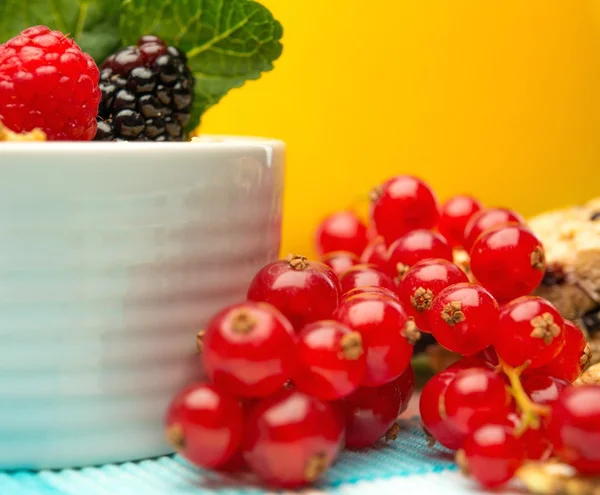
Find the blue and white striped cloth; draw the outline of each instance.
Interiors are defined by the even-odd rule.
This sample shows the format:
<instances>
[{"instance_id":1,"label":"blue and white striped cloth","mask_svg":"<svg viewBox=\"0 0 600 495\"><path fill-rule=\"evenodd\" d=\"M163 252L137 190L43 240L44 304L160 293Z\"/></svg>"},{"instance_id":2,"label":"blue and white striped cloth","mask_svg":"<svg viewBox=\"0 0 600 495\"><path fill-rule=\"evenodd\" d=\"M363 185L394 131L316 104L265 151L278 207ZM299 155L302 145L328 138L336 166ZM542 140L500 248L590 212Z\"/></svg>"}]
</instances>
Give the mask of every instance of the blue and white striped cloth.
<instances>
[{"instance_id":1,"label":"blue and white striped cloth","mask_svg":"<svg viewBox=\"0 0 600 495\"><path fill-rule=\"evenodd\" d=\"M188 495L209 494L230 495L275 493L271 489L260 485L255 478L248 474L236 475L223 475L197 470L178 457L170 456L152 460L73 470L29 472L0 473L0 495ZM429 448L416 419L401 421L402 431L395 442L381 443L370 449L358 452L346 451L319 484L301 491L308 495L328 493L366 495L437 493L448 495L459 495L478 492L476 485L456 472L451 453L439 447Z\"/></svg>"}]
</instances>

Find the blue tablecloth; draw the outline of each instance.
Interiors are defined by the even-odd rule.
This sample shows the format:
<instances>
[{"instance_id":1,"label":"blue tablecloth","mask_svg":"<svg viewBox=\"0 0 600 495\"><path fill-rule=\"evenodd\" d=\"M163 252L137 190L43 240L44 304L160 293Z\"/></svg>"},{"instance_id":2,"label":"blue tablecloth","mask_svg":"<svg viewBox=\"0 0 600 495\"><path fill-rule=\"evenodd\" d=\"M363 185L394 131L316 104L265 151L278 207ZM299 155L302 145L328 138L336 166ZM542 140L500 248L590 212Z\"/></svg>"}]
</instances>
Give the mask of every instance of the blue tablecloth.
<instances>
[{"instance_id":1,"label":"blue tablecloth","mask_svg":"<svg viewBox=\"0 0 600 495\"><path fill-rule=\"evenodd\" d=\"M207 494L236 495L242 493L262 494L273 491L267 487L261 486L251 474L223 475L203 471L193 468L177 456L144 461L73 470L30 472L0 473L0 495L182 495ZM393 488L408 483L414 488L432 483L439 488L439 474L447 474L452 478L457 478L451 472L455 470L451 453L439 447L430 448L419 426L418 419L401 421L402 431L395 442L383 442L370 449L358 452L345 451L336 464L312 491L332 493L365 493L399 492ZM424 488L424 493L432 491Z\"/></svg>"}]
</instances>

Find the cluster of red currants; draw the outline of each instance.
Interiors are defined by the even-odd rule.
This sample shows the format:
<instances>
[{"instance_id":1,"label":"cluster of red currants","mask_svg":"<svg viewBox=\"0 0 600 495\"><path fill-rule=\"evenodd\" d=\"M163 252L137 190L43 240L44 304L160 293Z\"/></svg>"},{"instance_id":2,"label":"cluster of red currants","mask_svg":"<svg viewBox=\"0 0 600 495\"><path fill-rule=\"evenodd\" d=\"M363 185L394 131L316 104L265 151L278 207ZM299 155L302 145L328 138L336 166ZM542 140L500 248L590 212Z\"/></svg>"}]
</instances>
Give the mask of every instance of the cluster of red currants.
<instances>
[{"instance_id":1,"label":"cluster of red currants","mask_svg":"<svg viewBox=\"0 0 600 495\"><path fill-rule=\"evenodd\" d=\"M431 333L442 346L466 357L430 380L421 394L420 406L425 432L445 446L459 451L460 462L486 487L507 482L526 458L541 459L553 452L585 473L600 470L600 387L573 387L569 384L581 374L589 348L580 329L564 319L548 301L530 295L545 276L544 246L515 211L495 208L485 209L473 198L458 195L440 206L432 190L421 179L399 175L374 190L368 227L352 212L339 212L324 220L315 234L321 263L294 255L261 268L250 285L247 301L224 309L211 320L199 339L202 360L209 382L184 389L172 402L167 415L167 435L179 452L193 464L210 469L232 470L245 465L266 482L283 487L297 487L317 480L335 460L342 448L362 448L398 434L397 416L405 411L416 386L410 361L421 332Z\"/></svg>"}]
</instances>

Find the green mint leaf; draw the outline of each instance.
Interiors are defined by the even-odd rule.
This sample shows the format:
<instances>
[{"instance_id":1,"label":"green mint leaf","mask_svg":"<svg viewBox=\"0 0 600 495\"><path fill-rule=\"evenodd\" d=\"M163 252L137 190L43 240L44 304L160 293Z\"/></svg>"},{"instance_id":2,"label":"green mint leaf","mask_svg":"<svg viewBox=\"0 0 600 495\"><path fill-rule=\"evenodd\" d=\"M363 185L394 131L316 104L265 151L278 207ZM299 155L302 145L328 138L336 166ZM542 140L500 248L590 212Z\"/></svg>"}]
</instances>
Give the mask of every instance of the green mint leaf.
<instances>
[{"instance_id":1,"label":"green mint leaf","mask_svg":"<svg viewBox=\"0 0 600 495\"><path fill-rule=\"evenodd\" d=\"M147 34L156 35L187 53L189 65L196 79L194 107L192 112L191 127L195 127L203 113L222 98L230 90L241 86L248 80L259 78L262 73L271 70L274 62L282 54L281 38L283 34L282 26L265 7L252 0L123 0L121 12L121 38L125 44L135 44L140 36Z\"/></svg>"},{"instance_id":2,"label":"green mint leaf","mask_svg":"<svg viewBox=\"0 0 600 495\"><path fill-rule=\"evenodd\" d=\"M108 55L120 47L119 16L120 0L0 0L0 43L5 41L17 35L26 28L38 25L44 25L70 35L76 42L100 64Z\"/></svg>"}]
</instances>

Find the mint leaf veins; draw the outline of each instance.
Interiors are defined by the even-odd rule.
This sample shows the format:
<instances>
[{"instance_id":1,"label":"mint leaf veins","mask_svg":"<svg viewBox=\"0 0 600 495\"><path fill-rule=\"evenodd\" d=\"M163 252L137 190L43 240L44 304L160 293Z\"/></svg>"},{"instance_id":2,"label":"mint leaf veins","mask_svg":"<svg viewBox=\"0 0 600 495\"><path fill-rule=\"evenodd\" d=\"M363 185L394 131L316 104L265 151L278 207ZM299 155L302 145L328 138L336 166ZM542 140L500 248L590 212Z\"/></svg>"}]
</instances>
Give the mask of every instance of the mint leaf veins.
<instances>
[{"instance_id":1,"label":"mint leaf veins","mask_svg":"<svg viewBox=\"0 0 600 495\"><path fill-rule=\"evenodd\" d=\"M136 43L142 35L155 35L187 54L189 65L196 79L194 104L190 126L196 126L202 114L232 89L242 86L246 81L259 78L262 73L272 70L274 61L281 56L283 28L267 8L252 0L0 0L0 42L4 42L29 27L41 24L71 35L79 45L101 65L106 58L120 48Z\"/></svg>"},{"instance_id":2,"label":"mint leaf veins","mask_svg":"<svg viewBox=\"0 0 600 495\"><path fill-rule=\"evenodd\" d=\"M99 63L107 56L118 49L121 44L121 39L119 27L121 0L0 0L0 44L6 41L29 27L40 25L44 25L52 29L58 30L73 37L83 50L88 53Z\"/></svg>"}]
</instances>

